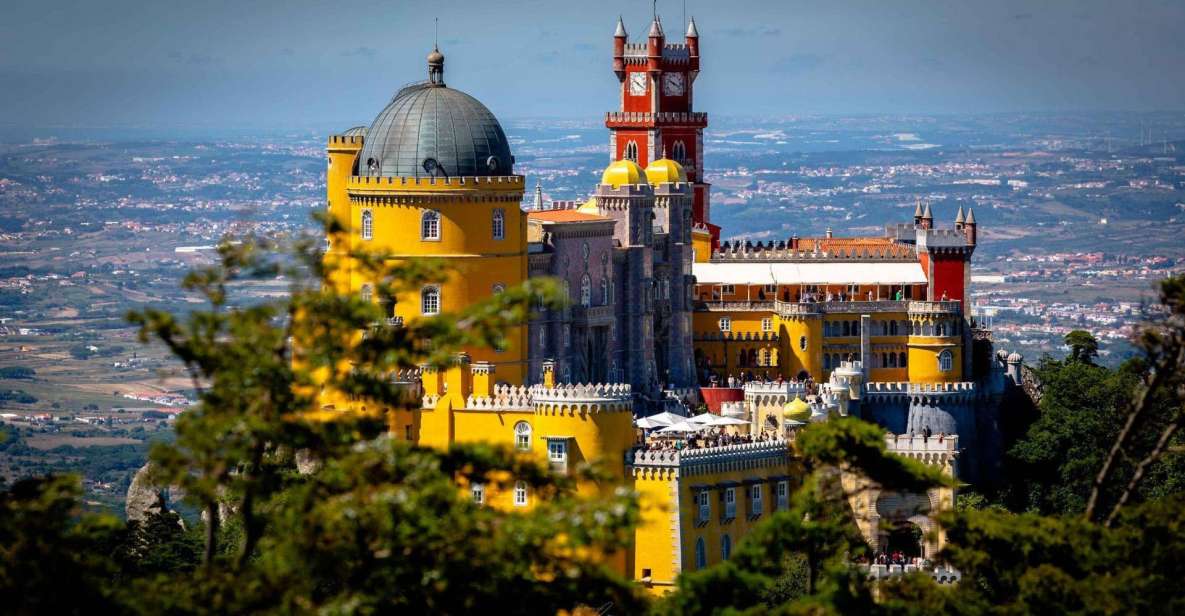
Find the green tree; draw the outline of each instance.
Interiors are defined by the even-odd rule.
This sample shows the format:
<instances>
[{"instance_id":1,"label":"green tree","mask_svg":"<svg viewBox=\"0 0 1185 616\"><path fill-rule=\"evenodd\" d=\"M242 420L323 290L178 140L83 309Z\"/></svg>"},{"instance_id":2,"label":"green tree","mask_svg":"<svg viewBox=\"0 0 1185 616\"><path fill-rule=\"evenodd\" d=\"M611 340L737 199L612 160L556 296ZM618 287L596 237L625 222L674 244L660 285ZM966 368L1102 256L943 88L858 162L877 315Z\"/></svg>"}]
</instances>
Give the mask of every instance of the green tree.
<instances>
[{"instance_id":1,"label":"green tree","mask_svg":"<svg viewBox=\"0 0 1185 616\"><path fill-rule=\"evenodd\" d=\"M1099 344L1097 339L1089 332L1082 330L1073 330L1064 337L1065 344L1070 347L1071 351L1069 359L1076 362L1080 362L1088 364L1092 364L1098 356L1098 350Z\"/></svg>"}]
</instances>

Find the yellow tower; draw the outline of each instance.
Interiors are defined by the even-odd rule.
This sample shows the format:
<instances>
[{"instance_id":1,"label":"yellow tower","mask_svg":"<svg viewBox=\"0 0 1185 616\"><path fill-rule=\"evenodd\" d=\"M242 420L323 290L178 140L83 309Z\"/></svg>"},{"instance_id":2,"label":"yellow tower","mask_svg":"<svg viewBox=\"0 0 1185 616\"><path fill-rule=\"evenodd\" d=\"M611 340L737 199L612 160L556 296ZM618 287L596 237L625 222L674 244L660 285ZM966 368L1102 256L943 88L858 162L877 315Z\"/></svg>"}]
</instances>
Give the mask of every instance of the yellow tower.
<instances>
[{"instance_id":1,"label":"yellow tower","mask_svg":"<svg viewBox=\"0 0 1185 616\"><path fill-rule=\"evenodd\" d=\"M445 312L458 313L473 303L526 281L526 219L519 207L524 191L524 178L513 171L514 160L503 129L490 111L476 99L444 84L444 56L436 49L428 57L428 80L402 88L368 127L330 138L327 185L330 214L342 220L347 230L345 238L331 238L327 258L341 258L345 279L335 284L381 304L387 318L406 321ZM385 253L395 260L428 257L445 260L449 277L396 297L377 297L377 282L350 264L345 252ZM526 365L526 326L507 331L507 344L502 349L464 349L474 362L486 362L495 367L498 378L513 384L522 384Z\"/></svg>"}]
</instances>

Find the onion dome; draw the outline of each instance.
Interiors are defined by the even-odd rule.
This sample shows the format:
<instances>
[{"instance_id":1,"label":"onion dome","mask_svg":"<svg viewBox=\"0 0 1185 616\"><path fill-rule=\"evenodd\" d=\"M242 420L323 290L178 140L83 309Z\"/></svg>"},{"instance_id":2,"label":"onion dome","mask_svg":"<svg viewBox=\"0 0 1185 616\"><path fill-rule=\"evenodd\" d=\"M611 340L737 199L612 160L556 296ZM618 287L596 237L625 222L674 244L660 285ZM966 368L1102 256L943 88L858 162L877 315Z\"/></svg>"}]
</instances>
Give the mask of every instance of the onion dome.
<instances>
[{"instance_id":1,"label":"onion dome","mask_svg":"<svg viewBox=\"0 0 1185 616\"><path fill-rule=\"evenodd\" d=\"M796 396L793 400L785 404L783 408L784 419L805 422L810 421L812 414L811 406L801 398Z\"/></svg>"},{"instance_id":2,"label":"onion dome","mask_svg":"<svg viewBox=\"0 0 1185 616\"><path fill-rule=\"evenodd\" d=\"M1017 352L1012 352L1007 358L1007 363L1020 363L1023 361L1023 357Z\"/></svg>"},{"instance_id":3,"label":"onion dome","mask_svg":"<svg viewBox=\"0 0 1185 616\"><path fill-rule=\"evenodd\" d=\"M687 179L685 171L679 163L671 159L663 158L651 162L645 171L648 182L653 185L668 183L685 183Z\"/></svg>"},{"instance_id":4,"label":"onion dome","mask_svg":"<svg viewBox=\"0 0 1185 616\"><path fill-rule=\"evenodd\" d=\"M497 176L512 175L514 161L507 138L497 118L479 101L466 93L446 86L443 80L444 55L435 49L428 57L429 80L408 86L400 90L378 115L367 130L365 143L360 154L359 175L368 176L424 177Z\"/></svg>"},{"instance_id":5,"label":"onion dome","mask_svg":"<svg viewBox=\"0 0 1185 616\"><path fill-rule=\"evenodd\" d=\"M611 186L617 188L623 185L633 185L645 183L644 179L645 175L641 167L635 162L628 159L623 159L611 163L605 170L602 175L601 184Z\"/></svg>"}]
</instances>

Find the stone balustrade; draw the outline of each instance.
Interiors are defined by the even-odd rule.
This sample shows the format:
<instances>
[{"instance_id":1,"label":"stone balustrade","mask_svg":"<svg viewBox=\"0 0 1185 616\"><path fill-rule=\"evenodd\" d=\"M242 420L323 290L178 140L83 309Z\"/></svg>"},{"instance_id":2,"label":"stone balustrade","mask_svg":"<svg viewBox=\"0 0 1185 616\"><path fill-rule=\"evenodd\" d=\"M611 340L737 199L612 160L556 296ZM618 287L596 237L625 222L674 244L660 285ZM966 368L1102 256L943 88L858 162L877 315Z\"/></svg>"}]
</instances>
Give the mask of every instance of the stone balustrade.
<instances>
[{"instance_id":1,"label":"stone balustrade","mask_svg":"<svg viewBox=\"0 0 1185 616\"><path fill-rule=\"evenodd\" d=\"M955 569L940 565L932 569L926 569L914 564L899 565L873 564L856 565L866 573L869 579L880 580L920 571L927 574L939 584L953 584L961 581L961 573Z\"/></svg>"}]
</instances>

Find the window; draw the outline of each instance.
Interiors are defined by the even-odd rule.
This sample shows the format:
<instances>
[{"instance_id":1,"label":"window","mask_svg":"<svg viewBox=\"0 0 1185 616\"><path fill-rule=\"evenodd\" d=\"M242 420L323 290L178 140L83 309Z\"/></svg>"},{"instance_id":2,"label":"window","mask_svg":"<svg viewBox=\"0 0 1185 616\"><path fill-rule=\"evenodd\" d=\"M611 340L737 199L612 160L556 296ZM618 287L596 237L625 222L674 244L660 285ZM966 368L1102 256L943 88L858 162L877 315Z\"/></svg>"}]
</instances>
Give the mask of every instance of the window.
<instances>
[{"instance_id":1,"label":"window","mask_svg":"<svg viewBox=\"0 0 1185 616\"><path fill-rule=\"evenodd\" d=\"M720 331L725 332L731 332L731 321L730 317L721 317L718 323Z\"/></svg>"},{"instance_id":2,"label":"window","mask_svg":"<svg viewBox=\"0 0 1185 616\"><path fill-rule=\"evenodd\" d=\"M600 285L601 290L600 295L601 305L609 305L609 287L607 279L603 277L601 280Z\"/></svg>"},{"instance_id":3,"label":"window","mask_svg":"<svg viewBox=\"0 0 1185 616\"><path fill-rule=\"evenodd\" d=\"M725 519L730 519L735 518L736 512L736 490L733 486L725 489L724 496L724 515Z\"/></svg>"},{"instance_id":4,"label":"window","mask_svg":"<svg viewBox=\"0 0 1185 616\"><path fill-rule=\"evenodd\" d=\"M631 140L626 145L624 151L623 158L628 159L637 163L638 157L638 146L636 142Z\"/></svg>"},{"instance_id":5,"label":"window","mask_svg":"<svg viewBox=\"0 0 1185 616\"><path fill-rule=\"evenodd\" d=\"M497 295L503 293L505 290L505 285L501 283L497 283L492 286L492 294Z\"/></svg>"},{"instance_id":6,"label":"window","mask_svg":"<svg viewBox=\"0 0 1185 616\"><path fill-rule=\"evenodd\" d=\"M801 351L806 351L808 344L808 340L806 336L801 336L799 340L799 347Z\"/></svg>"},{"instance_id":7,"label":"window","mask_svg":"<svg viewBox=\"0 0 1185 616\"><path fill-rule=\"evenodd\" d=\"M413 425L405 425L405 440L409 441L413 441Z\"/></svg>"},{"instance_id":8,"label":"window","mask_svg":"<svg viewBox=\"0 0 1185 616\"><path fill-rule=\"evenodd\" d=\"M591 304L591 296L592 292L591 283L591 279L587 273L582 276L581 283L580 302L583 307L589 307Z\"/></svg>"},{"instance_id":9,"label":"window","mask_svg":"<svg viewBox=\"0 0 1185 616\"><path fill-rule=\"evenodd\" d=\"M438 287L434 286L427 286L422 289L421 296L421 311L423 315L437 315L440 311L440 291Z\"/></svg>"},{"instance_id":10,"label":"window","mask_svg":"<svg viewBox=\"0 0 1185 616\"><path fill-rule=\"evenodd\" d=\"M361 235L363 240L371 240L373 237L373 213L369 210L365 210L362 212L361 225Z\"/></svg>"},{"instance_id":11,"label":"window","mask_svg":"<svg viewBox=\"0 0 1185 616\"><path fill-rule=\"evenodd\" d=\"M589 245L587 241L582 242L582 256L583 260L587 263L588 259L589 259L591 250Z\"/></svg>"},{"instance_id":12,"label":"window","mask_svg":"<svg viewBox=\"0 0 1185 616\"><path fill-rule=\"evenodd\" d=\"M950 372L953 368L953 355L950 350L944 350L939 354L938 358L939 370L943 372Z\"/></svg>"},{"instance_id":13,"label":"window","mask_svg":"<svg viewBox=\"0 0 1185 616\"><path fill-rule=\"evenodd\" d=\"M763 318L761 322L761 328L763 332L771 332L773 329L772 318Z\"/></svg>"},{"instance_id":14,"label":"window","mask_svg":"<svg viewBox=\"0 0 1185 616\"><path fill-rule=\"evenodd\" d=\"M440 240L440 216L438 212L434 210L427 210L423 212L421 220L421 240L434 241Z\"/></svg>"},{"instance_id":15,"label":"window","mask_svg":"<svg viewBox=\"0 0 1185 616\"><path fill-rule=\"evenodd\" d=\"M750 487L750 515L755 516L761 515L763 511L763 492L761 484L755 484Z\"/></svg>"},{"instance_id":16,"label":"window","mask_svg":"<svg viewBox=\"0 0 1185 616\"><path fill-rule=\"evenodd\" d=\"M695 550L695 564L697 569L701 569L706 568L707 564L706 559L706 549L704 540L702 537L697 539Z\"/></svg>"},{"instance_id":17,"label":"window","mask_svg":"<svg viewBox=\"0 0 1185 616\"><path fill-rule=\"evenodd\" d=\"M530 448L531 434L532 430L531 425L524 421L519 421L514 428L516 449L527 452Z\"/></svg>"},{"instance_id":18,"label":"window","mask_svg":"<svg viewBox=\"0 0 1185 616\"><path fill-rule=\"evenodd\" d=\"M898 360L898 367L903 368L907 368L907 354L904 352L900 352Z\"/></svg>"},{"instance_id":19,"label":"window","mask_svg":"<svg viewBox=\"0 0 1185 616\"><path fill-rule=\"evenodd\" d=\"M723 534L721 542L721 554L722 560L727 560L730 558L732 545L731 544L731 537L727 534Z\"/></svg>"},{"instance_id":20,"label":"window","mask_svg":"<svg viewBox=\"0 0 1185 616\"><path fill-rule=\"evenodd\" d=\"M889 321L889 334L894 336L898 335L898 325L897 321Z\"/></svg>"},{"instance_id":21,"label":"window","mask_svg":"<svg viewBox=\"0 0 1185 616\"><path fill-rule=\"evenodd\" d=\"M528 491L527 484L522 481L516 481L514 488L514 505L519 507L528 505Z\"/></svg>"},{"instance_id":22,"label":"window","mask_svg":"<svg viewBox=\"0 0 1185 616\"><path fill-rule=\"evenodd\" d=\"M831 370L832 368L830 357L828 354L823 354L823 370Z\"/></svg>"},{"instance_id":23,"label":"window","mask_svg":"<svg viewBox=\"0 0 1185 616\"><path fill-rule=\"evenodd\" d=\"M776 487L776 505L779 510L784 510L788 508L788 481L782 480L777 482Z\"/></svg>"},{"instance_id":24,"label":"window","mask_svg":"<svg viewBox=\"0 0 1185 616\"><path fill-rule=\"evenodd\" d=\"M735 294L735 286L731 284L721 285L721 295L731 295Z\"/></svg>"},{"instance_id":25,"label":"window","mask_svg":"<svg viewBox=\"0 0 1185 616\"><path fill-rule=\"evenodd\" d=\"M478 483L471 484L471 494L474 503L479 505L484 504L485 496L485 488L484 484Z\"/></svg>"},{"instance_id":26,"label":"window","mask_svg":"<svg viewBox=\"0 0 1185 616\"><path fill-rule=\"evenodd\" d=\"M498 208L493 210L492 219L492 236L494 240L503 240L505 237L505 218L504 209Z\"/></svg>"},{"instance_id":27,"label":"window","mask_svg":"<svg viewBox=\"0 0 1185 616\"><path fill-rule=\"evenodd\" d=\"M673 159L680 162L685 161L687 156L685 143L681 140L675 142L672 148L672 155Z\"/></svg>"},{"instance_id":28,"label":"window","mask_svg":"<svg viewBox=\"0 0 1185 616\"><path fill-rule=\"evenodd\" d=\"M896 368L898 363L897 360L897 353L888 353L886 357L883 361L884 367Z\"/></svg>"},{"instance_id":29,"label":"window","mask_svg":"<svg viewBox=\"0 0 1185 616\"><path fill-rule=\"evenodd\" d=\"M848 293L852 298L854 300L859 298L860 288L858 284L850 284L847 288Z\"/></svg>"},{"instance_id":30,"label":"window","mask_svg":"<svg viewBox=\"0 0 1185 616\"><path fill-rule=\"evenodd\" d=\"M710 493L706 490L701 490L696 496L698 511L697 522L702 523L706 523L710 518Z\"/></svg>"},{"instance_id":31,"label":"window","mask_svg":"<svg viewBox=\"0 0 1185 616\"><path fill-rule=\"evenodd\" d=\"M552 463L565 464L567 460L567 445L566 441L560 440L550 440L548 443L548 455L549 459Z\"/></svg>"},{"instance_id":32,"label":"window","mask_svg":"<svg viewBox=\"0 0 1185 616\"><path fill-rule=\"evenodd\" d=\"M539 342L539 346L542 348L546 347L547 337L546 330L541 328L539 331L539 336L538 338Z\"/></svg>"},{"instance_id":33,"label":"window","mask_svg":"<svg viewBox=\"0 0 1185 616\"><path fill-rule=\"evenodd\" d=\"M363 302L370 303L372 300L372 295L373 293L371 284L365 284L361 287L360 294L360 298Z\"/></svg>"},{"instance_id":34,"label":"window","mask_svg":"<svg viewBox=\"0 0 1185 616\"><path fill-rule=\"evenodd\" d=\"M765 284L763 287L763 291L767 293L772 293L776 295L779 287L775 284Z\"/></svg>"}]
</instances>

